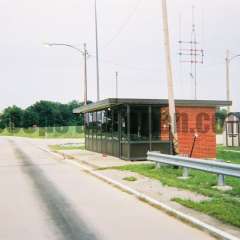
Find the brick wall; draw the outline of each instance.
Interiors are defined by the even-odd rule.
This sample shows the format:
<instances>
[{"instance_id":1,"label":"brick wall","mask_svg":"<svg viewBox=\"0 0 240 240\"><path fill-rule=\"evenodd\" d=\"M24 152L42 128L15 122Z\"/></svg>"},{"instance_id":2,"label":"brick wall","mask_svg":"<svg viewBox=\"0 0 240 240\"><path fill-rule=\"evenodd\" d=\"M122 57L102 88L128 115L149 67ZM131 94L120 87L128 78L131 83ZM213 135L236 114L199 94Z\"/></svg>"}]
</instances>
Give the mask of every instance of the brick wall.
<instances>
[{"instance_id":1,"label":"brick wall","mask_svg":"<svg viewBox=\"0 0 240 240\"><path fill-rule=\"evenodd\" d=\"M195 134L199 135L196 140L194 149L193 153L193 157L200 158L216 158L216 143L215 122L215 115L216 109L211 107L177 107L176 111L178 116L177 119L177 126L179 141L179 148L180 154L184 154L189 155L191 151ZM163 140L169 140L169 129L168 112L168 108L161 108L161 136Z\"/></svg>"}]
</instances>

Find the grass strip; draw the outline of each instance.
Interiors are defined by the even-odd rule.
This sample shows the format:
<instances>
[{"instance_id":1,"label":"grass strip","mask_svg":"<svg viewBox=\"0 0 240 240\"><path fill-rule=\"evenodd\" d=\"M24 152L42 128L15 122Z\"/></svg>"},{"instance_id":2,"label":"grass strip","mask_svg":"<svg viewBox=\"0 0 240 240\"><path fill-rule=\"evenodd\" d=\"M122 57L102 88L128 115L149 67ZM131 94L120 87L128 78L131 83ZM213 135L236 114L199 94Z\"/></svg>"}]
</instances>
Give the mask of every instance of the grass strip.
<instances>
[{"instance_id":1,"label":"grass strip","mask_svg":"<svg viewBox=\"0 0 240 240\"><path fill-rule=\"evenodd\" d=\"M165 166L158 169L155 166L155 164L141 164L139 165L130 165L118 167L114 168L123 171L128 171L140 174L147 177L160 181L163 185L174 187L191 191L197 193L201 194L210 198L211 200L199 202L194 202L190 200L174 199L177 202L187 207L192 208L201 212L205 213L218 219L225 223L229 223L235 226L240 227L240 180L236 178L226 177L226 184L232 186L233 190L226 192L222 192L216 189L211 188L217 184L217 175L193 170L190 171L190 178L187 180L181 180L176 177L182 176L182 168L176 169L172 167Z\"/></svg>"},{"instance_id":2,"label":"grass strip","mask_svg":"<svg viewBox=\"0 0 240 240\"><path fill-rule=\"evenodd\" d=\"M69 146L65 145L67 146L63 145L51 145L49 146L51 150L55 151L59 151L64 150L62 151L67 150L84 150L85 148L85 146L84 145L78 146Z\"/></svg>"}]
</instances>

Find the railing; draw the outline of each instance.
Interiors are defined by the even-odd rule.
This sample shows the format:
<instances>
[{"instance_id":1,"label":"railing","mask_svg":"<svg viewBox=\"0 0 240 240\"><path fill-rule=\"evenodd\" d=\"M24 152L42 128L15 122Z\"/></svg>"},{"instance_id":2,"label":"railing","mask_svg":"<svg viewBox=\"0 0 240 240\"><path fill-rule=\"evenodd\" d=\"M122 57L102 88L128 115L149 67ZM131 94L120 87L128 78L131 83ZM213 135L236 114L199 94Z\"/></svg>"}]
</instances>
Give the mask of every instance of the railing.
<instances>
[{"instance_id":1,"label":"railing","mask_svg":"<svg viewBox=\"0 0 240 240\"><path fill-rule=\"evenodd\" d=\"M208 172L213 173L218 175L218 186L224 186L224 176L228 176L240 178L240 164L234 164L226 163L221 160L215 161L217 160L203 160L185 157L168 155L162 154L158 152L148 152L147 157L148 161L152 161L155 162L159 166L162 164L171 165L181 167L183 167L183 180L185 177L185 179L189 177L189 169L193 169Z\"/></svg>"}]
</instances>

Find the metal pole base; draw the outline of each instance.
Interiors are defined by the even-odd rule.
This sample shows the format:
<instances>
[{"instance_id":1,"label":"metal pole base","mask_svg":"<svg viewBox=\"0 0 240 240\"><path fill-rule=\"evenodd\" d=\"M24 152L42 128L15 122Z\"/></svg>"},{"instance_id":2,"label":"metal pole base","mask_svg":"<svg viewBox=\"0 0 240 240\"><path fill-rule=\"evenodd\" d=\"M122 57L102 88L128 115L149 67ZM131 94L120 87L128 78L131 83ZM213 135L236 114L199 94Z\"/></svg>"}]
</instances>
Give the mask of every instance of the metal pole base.
<instances>
[{"instance_id":1,"label":"metal pole base","mask_svg":"<svg viewBox=\"0 0 240 240\"><path fill-rule=\"evenodd\" d=\"M225 179L224 175L218 175L218 185L212 188L219 190L220 191L224 191L222 192L227 191L231 191L232 189L232 187L230 186L226 186L225 183Z\"/></svg>"},{"instance_id":2,"label":"metal pole base","mask_svg":"<svg viewBox=\"0 0 240 240\"><path fill-rule=\"evenodd\" d=\"M178 179L185 180L189 179L190 178L189 175L189 169L184 167L183 170L183 176L182 177L178 177Z\"/></svg>"},{"instance_id":3,"label":"metal pole base","mask_svg":"<svg viewBox=\"0 0 240 240\"><path fill-rule=\"evenodd\" d=\"M225 184L224 179L225 181L224 175L218 175L218 187L222 187L226 185Z\"/></svg>"},{"instance_id":4,"label":"metal pole base","mask_svg":"<svg viewBox=\"0 0 240 240\"><path fill-rule=\"evenodd\" d=\"M161 163L156 163L156 169L160 169L161 167Z\"/></svg>"}]
</instances>

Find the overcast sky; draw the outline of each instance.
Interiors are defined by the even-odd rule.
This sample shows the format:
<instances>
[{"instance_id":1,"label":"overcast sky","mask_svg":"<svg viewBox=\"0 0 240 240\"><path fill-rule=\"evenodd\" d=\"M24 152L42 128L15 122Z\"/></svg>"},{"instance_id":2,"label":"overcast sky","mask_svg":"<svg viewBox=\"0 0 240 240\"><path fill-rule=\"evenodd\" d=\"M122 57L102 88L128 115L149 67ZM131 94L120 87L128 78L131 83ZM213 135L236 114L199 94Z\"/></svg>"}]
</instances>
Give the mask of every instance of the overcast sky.
<instances>
[{"instance_id":1,"label":"overcast sky","mask_svg":"<svg viewBox=\"0 0 240 240\"><path fill-rule=\"evenodd\" d=\"M96 100L96 82L94 20L94 0L0 0L0 27L1 31L0 46L0 66L1 92L0 111L7 106L15 104L21 107L25 107L39 100L49 100L67 102L74 99L83 100L82 82L83 78L82 63L82 56L74 50L62 47L48 48L43 47L44 42L72 43L81 48L83 43L87 42L89 52L93 55L88 61L89 89L89 99ZM119 71L119 96L131 98L166 98L167 94L163 42L161 0L98 0L100 60L100 74L101 98L114 97L115 92L114 85L115 71ZM179 31L180 27L179 20L181 14L182 24L182 40L190 41L192 5L196 5L195 15L198 34L198 39L201 43L200 48L204 48L206 54L203 65L198 67L198 99L226 99L225 80L225 66L224 62L226 49L230 49L232 54L240 54L240 39L239 22L240 0L168 0L172 53L172 59L174 70L175 96L182 99L192 99L194 95L194 85L189 73L190 69L190 64L180 64L178 54ZM236 59L231 65L231 91L234 104L234 110L240 111L239 91L240 87L240 59Z\"/></svg>"}]
</instances>

